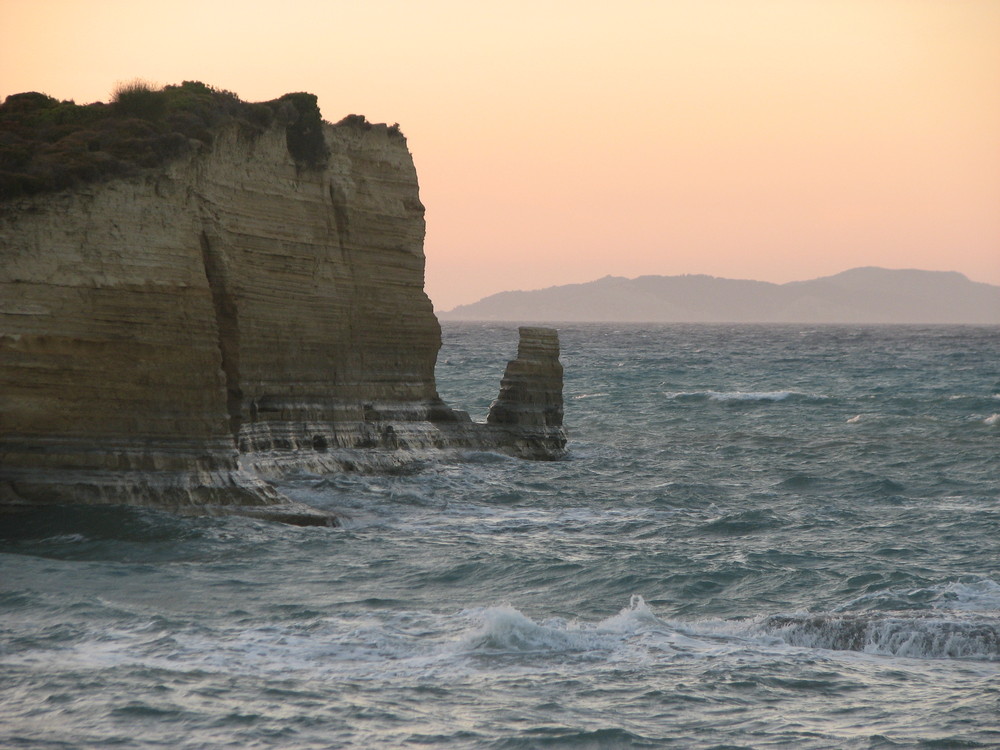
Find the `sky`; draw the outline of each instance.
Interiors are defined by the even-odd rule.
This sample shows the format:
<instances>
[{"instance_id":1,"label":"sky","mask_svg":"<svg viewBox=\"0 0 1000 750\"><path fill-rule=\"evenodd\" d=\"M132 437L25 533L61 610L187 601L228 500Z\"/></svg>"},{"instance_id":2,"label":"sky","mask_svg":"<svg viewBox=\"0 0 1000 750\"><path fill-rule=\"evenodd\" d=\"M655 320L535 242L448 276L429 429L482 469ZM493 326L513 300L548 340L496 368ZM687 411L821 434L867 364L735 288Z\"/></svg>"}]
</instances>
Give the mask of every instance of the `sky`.
<instances>
[{"instance_id":1,"label":"sky","mask_svg":"<svg viewBox=\"0 0 1000 750\"><path fill-rule=\"evenodd\" d=\"M1000 285L1000 0L506 0L497 3L462 0L255 1L0 0L0 97L31 90L82 103L108 100L116 83L140 78L159 85L197 80L257 102L298 90L316 93L325 120L361 113L374 122L400 123L414 158L426 213L426 290L439 311L498 292L588 281L605 276L701 274L779 282L809 279L864 265L961 271L974 280Z\"/></svg>"}]
</instances>

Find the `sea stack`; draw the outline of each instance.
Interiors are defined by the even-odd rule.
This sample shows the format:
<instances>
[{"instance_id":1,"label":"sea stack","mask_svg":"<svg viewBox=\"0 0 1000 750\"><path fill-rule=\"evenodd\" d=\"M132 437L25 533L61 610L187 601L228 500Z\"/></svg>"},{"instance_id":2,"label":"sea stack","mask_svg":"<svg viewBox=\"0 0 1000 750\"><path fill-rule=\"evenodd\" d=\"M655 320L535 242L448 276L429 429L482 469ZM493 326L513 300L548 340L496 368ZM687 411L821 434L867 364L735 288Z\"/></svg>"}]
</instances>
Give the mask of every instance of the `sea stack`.
<instances>
[{"instance_id":1,"label":"sea stack","mask_svg":"<svg viewBox=\"0 0 1000 750\"><path fill-rule=\"evenodd\" d=\"M566 436L563 427L563 369L559 359L559 341L557 331L551 328L533 327L520 327L517 358L508 362L501 384L498 397L491 406L486 423L507 432L515 455L533 459L549 459L561 457L565 451Z\"/></svg>"},{"instance_id":2,"label":"sea stack","mask_svg":"<svg viewBox=\"0 0 1000 750\"><path fill-rule=\"evenodd\" d=\"M412 159L400 130L351 115L335 125L321 121L314 95L294 94L252 105L200 84L187 83L147 94L162 100L121 120L110 105L80 107L37 94L14 95L0 107L0 124L31 147L40 124L74 115L89 128L50 143L38 136L37 159L0 178L0 510L54 503L129 503L196 513L238 513L301 523L332 523L330 516L292 502L275 491L266 479L292 471L336 472L362 465L374 469L406 462L408 451L443 449L498 450L533 459L563 456L565 442L536 436L555 434L553 338L522 347L531 362L548 360L544 417L532 418L525 400L518 418L499 431L445 405L438 395L433 374L442 333L424 288L424 212ZM216 112L204 131L190 126L195 112ZM126 148L141 154L138 161L126 162ZM116 141L116 126L129 137Z\"/></svg>"}]
</instances>

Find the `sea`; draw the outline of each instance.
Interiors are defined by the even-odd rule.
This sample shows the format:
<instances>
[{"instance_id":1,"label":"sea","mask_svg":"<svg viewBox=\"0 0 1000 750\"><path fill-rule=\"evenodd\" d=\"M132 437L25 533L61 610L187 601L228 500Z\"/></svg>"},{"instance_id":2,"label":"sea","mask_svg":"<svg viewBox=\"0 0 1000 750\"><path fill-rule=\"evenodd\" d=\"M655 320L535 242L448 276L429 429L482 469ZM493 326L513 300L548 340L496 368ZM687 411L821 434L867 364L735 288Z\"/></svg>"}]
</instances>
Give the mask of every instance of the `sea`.
<instances>
[{"instance_id":1,"label":"sea","mask_svg":"<svg viewBox=\"0 0 1000 750\"><path fill-rule=\"evenodd\" d=\"M492 453L415 454L412 465L392 474L296 475L279 482L283 493L344 516L342 528L303 528L236 517L197 518L127 507L62 507L2 518L0 534L0 746L7 748L494 748L1000 748L1000 327L675 325L560 325L570 454L565 460L531 463ZM482 420L517 344L517 324L446 323L437 371L439 392L448 403Z\"/></svg>"}]
</instances>

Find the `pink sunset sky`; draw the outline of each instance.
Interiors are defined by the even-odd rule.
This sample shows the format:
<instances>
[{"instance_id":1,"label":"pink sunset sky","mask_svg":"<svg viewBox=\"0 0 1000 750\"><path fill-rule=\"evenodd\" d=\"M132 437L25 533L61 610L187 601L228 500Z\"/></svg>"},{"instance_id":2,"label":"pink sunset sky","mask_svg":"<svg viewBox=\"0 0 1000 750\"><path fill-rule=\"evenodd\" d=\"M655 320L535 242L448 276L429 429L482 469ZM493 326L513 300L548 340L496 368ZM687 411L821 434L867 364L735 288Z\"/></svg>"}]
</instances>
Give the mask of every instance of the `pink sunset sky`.
<instances>
[{"instance_id":1,"label":"pink sunset sky","mask_svg":"<svg viewBox=\"0 0 1000 750\"><path fill-rule=\"evenodd\" d=\"M4 0L0 8L0 96L33 90L82 103L107 99L117 82L140 78L160 85L196 79L254 102L297 90L316 93L325 118L335 122L351 112L401 126L415 159L427 216L427 291L440 311L496 292L594 280L600 276L697 273L780 282L824 276L859 265L960 271L977 281L1000 284L1000 3L995 0L587 0L484 3L462 0L268 1Z\"/></svg>"}]
</instances>

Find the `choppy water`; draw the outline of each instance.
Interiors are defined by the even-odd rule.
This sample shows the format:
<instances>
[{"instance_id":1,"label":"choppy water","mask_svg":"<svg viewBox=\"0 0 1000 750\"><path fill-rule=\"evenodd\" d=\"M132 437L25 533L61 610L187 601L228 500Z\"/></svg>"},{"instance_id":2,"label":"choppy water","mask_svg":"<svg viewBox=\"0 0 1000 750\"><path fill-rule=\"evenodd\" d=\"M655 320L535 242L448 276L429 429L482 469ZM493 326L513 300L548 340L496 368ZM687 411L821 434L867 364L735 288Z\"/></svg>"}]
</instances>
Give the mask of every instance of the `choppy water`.
<instances>
[{"instance_id":1,"label":"choppy water","mask_svg":"<svg viewBox=\"0 0 1000 750\"><path fill-rule=\"evenodd\" d=\"M38 512L4 524L0 536L0 745L18 748L226 748L440 747L453 748L933 748L1000 747L1000 328L609 327L581 326L561 330L572 457L558 463L526 463L487 453L422 463L413 473L391 476L301 477L282 486L295 497L349 514L346 529L298 528L239 519L193 519L140 510L101 508ZM447 402L483 416L517 340L514 326L446 325L438 385Z\"/></svg>"}]
</instances>

